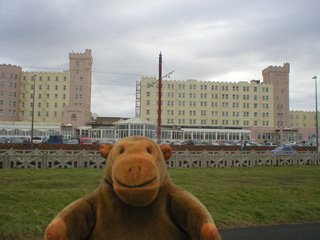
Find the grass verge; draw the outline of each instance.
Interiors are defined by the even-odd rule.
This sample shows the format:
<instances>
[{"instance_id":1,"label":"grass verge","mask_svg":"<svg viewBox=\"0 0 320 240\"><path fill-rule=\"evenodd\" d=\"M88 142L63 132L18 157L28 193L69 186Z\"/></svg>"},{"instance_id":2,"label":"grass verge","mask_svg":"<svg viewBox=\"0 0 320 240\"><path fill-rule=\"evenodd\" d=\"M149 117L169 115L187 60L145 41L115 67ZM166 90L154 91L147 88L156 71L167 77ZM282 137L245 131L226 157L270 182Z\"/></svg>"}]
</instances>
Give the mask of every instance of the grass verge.
<instances>
[{"instance_id":1,"label":"grass verge","mask_svg":"<svg viewBox=\"0 0 320 240\"><path fill-rule=\"evenodd\" d=\"M191 192L200 199L212 215L218 228L226 228L265 225L288 223L320 222L320 166L296 166L294 167L260 167L246 168L206 169L168 169L174 183ZM11 169L9 170L0 170L0 239L9 240L42 239L45 228L58 212L71 202L92 192L99 184L102 174L102 169L38 169L34 170L24 169Z\"/></svg>"}]
</instances>

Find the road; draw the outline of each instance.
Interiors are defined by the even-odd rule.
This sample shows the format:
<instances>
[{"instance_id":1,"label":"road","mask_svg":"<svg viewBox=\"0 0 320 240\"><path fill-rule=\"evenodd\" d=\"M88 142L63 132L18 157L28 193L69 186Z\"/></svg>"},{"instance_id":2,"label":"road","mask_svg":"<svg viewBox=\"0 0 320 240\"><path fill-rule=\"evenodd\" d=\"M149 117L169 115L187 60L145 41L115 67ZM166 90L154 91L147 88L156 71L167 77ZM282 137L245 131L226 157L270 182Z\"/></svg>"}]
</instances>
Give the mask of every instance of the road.
<instances>
[{"instance_id":1,"label":"road","mask_svg":"<svg viewBox=\"0 0 320 240\"><path fill-rule=\"evenodd\" d=\"M259 227L241 228L233 229L223 229L219 230L220 234L221 234L222 240L271 240L269 239L276 240L320 240L320 223L312 223L310 224L304 224L282 225L271 226Z\"/></svg>"}]
</instances>

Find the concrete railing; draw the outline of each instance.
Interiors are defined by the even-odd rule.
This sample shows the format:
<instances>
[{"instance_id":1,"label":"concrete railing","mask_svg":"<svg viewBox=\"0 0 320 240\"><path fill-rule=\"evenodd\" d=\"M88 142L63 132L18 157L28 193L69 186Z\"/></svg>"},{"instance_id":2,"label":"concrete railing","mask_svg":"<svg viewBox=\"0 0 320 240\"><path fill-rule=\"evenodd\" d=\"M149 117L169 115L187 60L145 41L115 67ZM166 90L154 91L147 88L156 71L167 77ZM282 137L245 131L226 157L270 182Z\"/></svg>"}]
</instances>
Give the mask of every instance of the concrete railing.
<instances>
[{"instance_id":1,"label":"concrete railing","mask_svg":"<svg viewBox=\"0 0 320 240\"><path fill-rule=\"evenodd\" d=\"M172 157L167 160L167 168L217 168L240 167L263 166L284 166L307 165L320 165L320 153L316 152L297 152L293 154L274 154L268 151L266 152L259 152L253 151L243 152L239 151L233 152L217 151L219 152L200 151L178 151L173 153ZM105 159L101 157L99 151L95 150L17 150L11 149L9 150L0 150L0 169L21 168L104 168L105 164Z\"/></svg>"}]
</instances>

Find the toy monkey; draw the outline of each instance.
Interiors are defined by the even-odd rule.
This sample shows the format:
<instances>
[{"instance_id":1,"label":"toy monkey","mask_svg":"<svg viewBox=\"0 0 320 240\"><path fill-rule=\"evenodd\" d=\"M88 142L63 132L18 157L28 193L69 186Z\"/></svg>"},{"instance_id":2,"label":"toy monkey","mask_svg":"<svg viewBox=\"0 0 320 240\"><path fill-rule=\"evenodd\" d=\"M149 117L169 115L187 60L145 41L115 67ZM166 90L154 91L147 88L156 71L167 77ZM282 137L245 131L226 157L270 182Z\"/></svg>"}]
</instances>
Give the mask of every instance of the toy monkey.
<instances>
[{"instance_id":1,"label":"toy monkey","mask_svg":"<svg viewBox=\"0 0 320 240\"><path fill-rule=\"evenodd\" d=\"M45 233L45 240L78 240L82 239L93 240L150 240L154 239L161 240L182 240L186 239L221 240L220 235L208 211L199 200L190 193L173 184L166 169L166 160L172 156L172 148L168 145L158 146L152 139L138 136L125 138L114 144L103 144L100 148L101 155L107 159L101 182L98 188L91 194L72 203L60 212L48 226Z\"/></svg>"}]
</instances>

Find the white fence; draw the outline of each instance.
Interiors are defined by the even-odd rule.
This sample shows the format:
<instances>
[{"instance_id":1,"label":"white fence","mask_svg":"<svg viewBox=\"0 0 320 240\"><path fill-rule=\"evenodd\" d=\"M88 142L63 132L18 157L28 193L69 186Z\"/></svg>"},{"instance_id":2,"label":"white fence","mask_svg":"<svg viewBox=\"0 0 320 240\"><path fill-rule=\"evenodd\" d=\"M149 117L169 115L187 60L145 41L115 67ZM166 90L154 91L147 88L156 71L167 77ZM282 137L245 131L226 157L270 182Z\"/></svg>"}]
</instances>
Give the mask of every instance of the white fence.
<instances>
[{"instance_id":1,"label":"white fence","mask_svg":"<svg viewBox=\"0 0 320 240\"><path fill-rule=\"evenodd\" d=\"M275 154L268 152L258 152L254 151L242 152L241 151L231 152L220 151L216 152L203 151L199 152L185 151L174 152L171 158L167 160L167 168L217 168L240 167L265 166L284 166L307 165L320 165L320 153L316 152L297 152L293 154ZM40 168L104 168L105 164L105 159L101 157L99 151L95 150L92 151L88 150L17 150L12 149L8 150L0 150L0 169L21 168L31 168L35 169Z\"/></svg>"}]
</instances>

